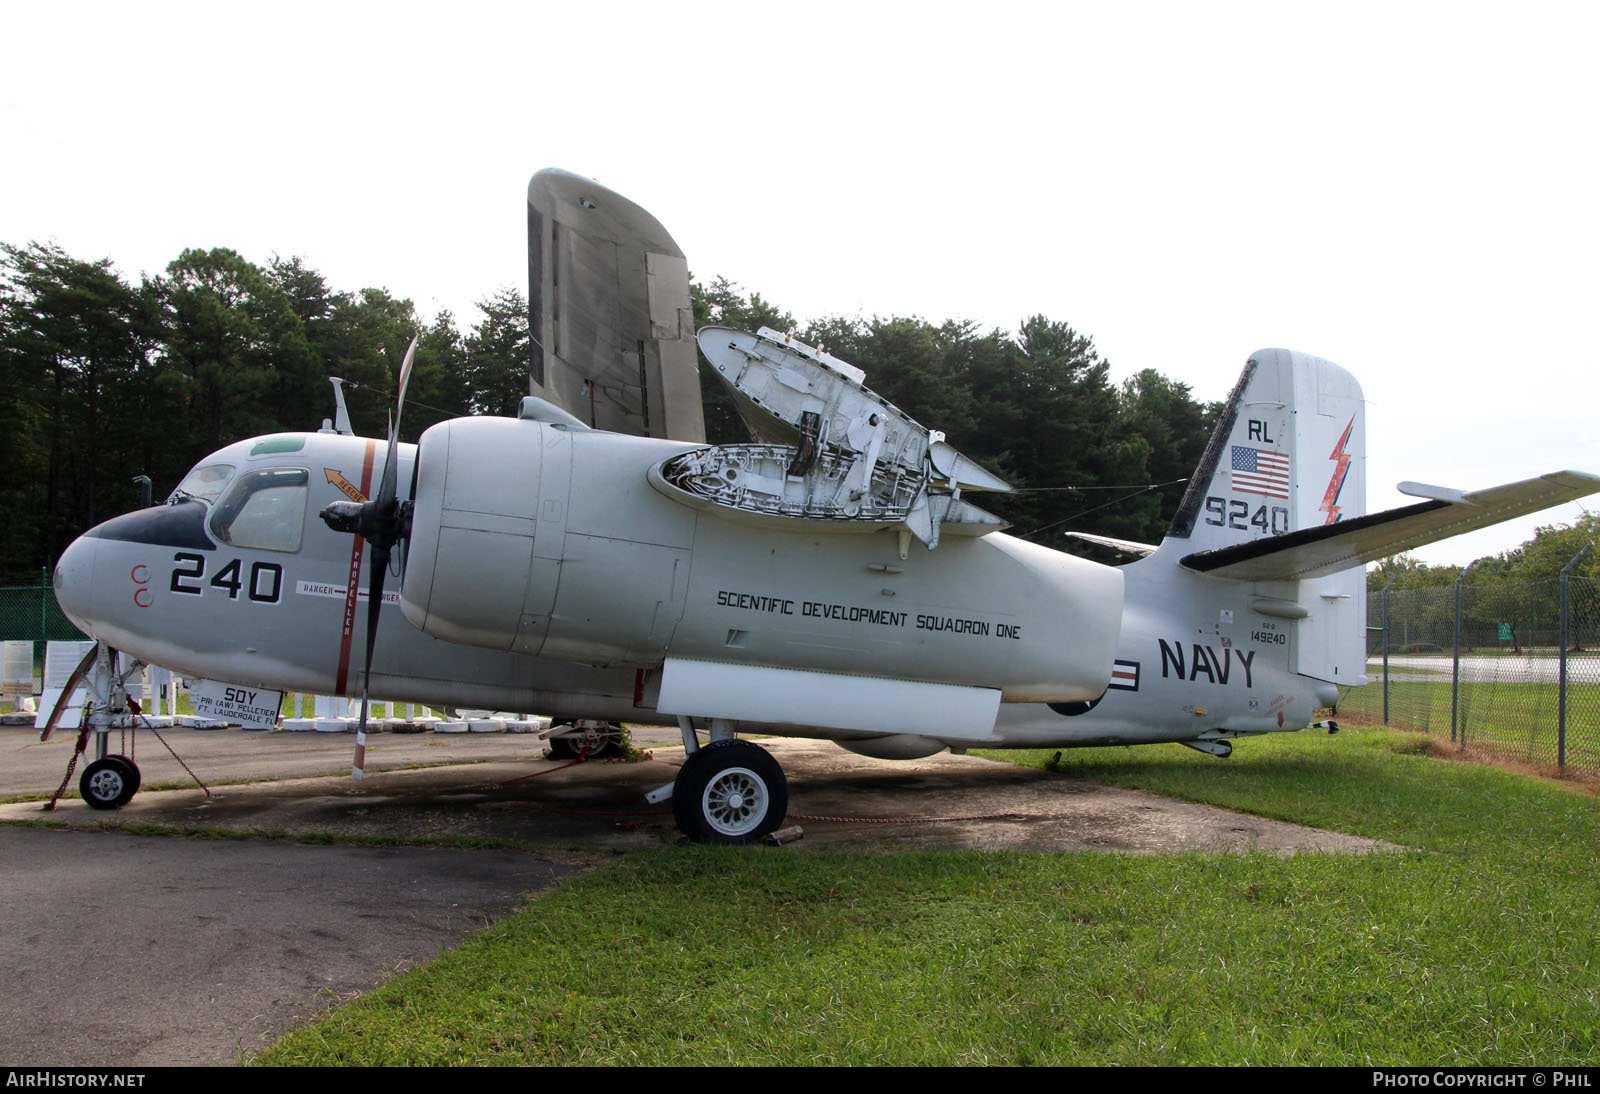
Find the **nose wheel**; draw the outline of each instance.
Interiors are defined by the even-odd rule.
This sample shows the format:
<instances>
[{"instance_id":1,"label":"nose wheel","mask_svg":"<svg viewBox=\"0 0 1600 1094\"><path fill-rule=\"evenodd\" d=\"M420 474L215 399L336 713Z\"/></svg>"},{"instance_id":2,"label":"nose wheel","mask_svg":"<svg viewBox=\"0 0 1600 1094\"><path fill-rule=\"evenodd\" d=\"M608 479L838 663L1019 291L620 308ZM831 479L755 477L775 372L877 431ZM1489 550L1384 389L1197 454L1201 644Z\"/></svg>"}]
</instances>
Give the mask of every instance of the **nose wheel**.
<instances>
[{"instance_id":1,"label":"nose wheel","mask_svg":"<svg viewBox=\"0 0 1600 1094\"><path fill-rule=\"evenodd\" d=\"M730 739L715 741L696 750L687 759L674 782L672 796L674 817L679 828L695 842L746 843L760 839L780 827L787 811L787 785L781 767L763 748L745 741Z\"/></svg>"},{"instance_id":2,"label":"nose wheel","mask_svg":"<svg viewBox=\"0 0 1600 1094\"><path fill-rule=\"evenodd\" d=\"M132 760L120 755L108 755L88 764L80 778L79 787L82 798L91 808L102 810L118 809L132 799L142 782L139 770Z\"/></svg>"}]
</instances>

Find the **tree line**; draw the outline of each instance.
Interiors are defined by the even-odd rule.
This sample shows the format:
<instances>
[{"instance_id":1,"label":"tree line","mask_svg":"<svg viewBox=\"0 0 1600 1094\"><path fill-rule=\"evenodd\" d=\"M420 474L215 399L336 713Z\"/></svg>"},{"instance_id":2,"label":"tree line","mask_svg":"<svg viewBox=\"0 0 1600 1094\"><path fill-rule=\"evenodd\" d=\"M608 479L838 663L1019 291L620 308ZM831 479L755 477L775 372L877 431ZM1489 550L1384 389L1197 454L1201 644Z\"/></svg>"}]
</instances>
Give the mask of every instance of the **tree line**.
<instances>
[{"instance_id":1,"label":"tree line","mask_svg":"<svg viewBox=\"0 0 1600 1094\"><path fill-rule=\"evenodd\" d=\"M0 245L0 398L11 413L0 434L0 582L35 582L76 534L139 503L132 476L148 475L159 501L202 456L232 441L272 431L313 429L334 410L328 376L346 379L351 420L358 433L383 437L399 364L413 335L421 336L404 416L408 438L438 420L463 414L512 412L526 390L527 306L519 292L503 289L479 303L485 318L464 333L447 311L423 323L413 304L382 289L336 290L297 257L255 264L229 249L185 250L160 275L132 283L108 259L78 260L52 244Z\"/></svg>"},{"instance_id":2,"label":"tree line","mask_svg":"<svg viewBox=\"0 0 1600 1094\"><path fill-rule=\"evenodd\" d=\"M133 475L148 475L162 499L198 459L231 441L272 431L313 429L333 412L328 376L344 377L353 425L361 435L383 436L398 365L413 334L421 336L404 419L408 440L438 420L466 414L511 413L527 390L528 312L522 293L505 287L478 302L484 317L464 331L449 311L424 321L412 303L380 288L338 290L297 257L254 263L228 248L185 250L158 275L132 282L107 259L80 260L52 244L0 245L0 397L11 412L0 437L0 583L32 583L77 533L138 504ZM975 499L1012 523L1014 533L1062 548L1067 528L1158 543L1205 447L1219 407L1196 402L1187 386L1148 368L1115 385L1091 338L1043 315L1026 318L1015 331L986 330L971 322L910 317L827 317L801 322L777 305L721 277L690 285L697 323L785 330L864 369L871 387L1019 489ZM1591 516L1573 528L1547 528L1517 550L1474 563L1472 582L1514 582L1552 576L1600 530ZM749 439L719 377L702 361L708 440L730 444ZM1396 589L1451 584L1460 568L1430 567L1402 555L1370 571L1374 592L1396 577ZM1575 572L1600 575L1600 552L1593 552Z\"/></svg>"},{"instance_id":3,"label":"tree line","mask_svg":"<svg viewBox=\"0 0 1600 1094\"><path fill-rule=\"evenodd\" d=\"M944 431L952 445L1005 479L1017 493L973 496L976 503L1013 523L1012 532L1057 547L1069 546L1061 537L1068 528L1152 543L1160 540L1201 457L1220 408L1195 401L1188 386L1147 368L1117 385L1090 338L1042 315L1024 319L1016 332L983 329L968 321L931 322L917 317L827 317L802 324L757 293L745 295L725 278L691 286L697 324L714 323L752 331L764 325L795 336L865 370L867 384L925 426ZM749 440L720 379L702 360L708 438L718 444Z\"/></svg>"},{"instance_id":4,"label":"tree line","mask_svg":"<svg viewBox=\"0 0 1600 1094\"><path fill-rule=\"evenodd\" d=\"M1391 648L1399 650L1420 645L1448 649L1453 640L1455 621L1453 586L1461 578L1463 642L1469 646L1554 646L1559 642L1560 572L1589 547L1568 573L1579 580L1569 585L1570 643L1592 649L1600 640L1600 570L1600 550L1593 547L1600 535L1600 514L1587 513L1570 525L1538 526L1533 537L1517 547L1461 565L1430 565L1406 553L1384 560L1368 569L1369 599L1375 606L1386 587L1392 594ZM1509 638L1500 639L1502 626L1509 629Z\"/></svg>"}]
</instances>

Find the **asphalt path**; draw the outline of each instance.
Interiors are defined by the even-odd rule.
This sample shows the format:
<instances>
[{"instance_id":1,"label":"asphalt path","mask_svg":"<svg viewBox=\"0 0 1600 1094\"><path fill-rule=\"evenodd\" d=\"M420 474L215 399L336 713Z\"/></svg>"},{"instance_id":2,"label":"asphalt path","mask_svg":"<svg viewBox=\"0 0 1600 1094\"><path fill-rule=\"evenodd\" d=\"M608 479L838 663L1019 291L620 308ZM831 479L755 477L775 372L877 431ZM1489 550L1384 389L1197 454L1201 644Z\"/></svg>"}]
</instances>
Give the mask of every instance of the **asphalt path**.
<instances>
[{"instance_id":1,"label":"asphalt path","mask_svg":"<svg viewBox=\"0 0 1600 1094\"><path fill-rule=\"evenodd\" d=\"M348 777L353 735L174 729L110 741L112 752L134 752L146 786L210 786L211 790L142 791L123 812L99 815L70 797L48 815L39 802L0 806L8 821L66 823L70 831L0 825L0 1046L0 1062L10 1065L140 1066L237 1063L265 1046L297 1022L370 989L395 972L436 955L585 865L572 855L418 846L396 848L307 844L271 839L174 839L100 830L101 822L156 823L178 828L212 827L210 813L249 784L269 814L277 791L310 783L338 792L360 787ZM543 742L528 734L386 734L373 736L368 765L375 778L394 770L426 771L447 764L458 776L485 763L526 765L543 759ZM86 762L73 761L76 734L60 732L44 743L30 727L0 728L0 797L52 793L73 763L72 790ZM176 819L160 808L176 799L197 803ZM368 826L354 835L384 835Z\"/></svg>"},{"instance_id":2,"label":"asphalt path","mask_svg":"<svg viewBox=\"0 0 1600 1094\"><path fill-rule=\"evenodd\" d=\"M524 852L305 845L269 840L188 840L110 833L0 826L0 984L0 1060L11 1066L69 1065L125 1067L238 1063L297 1022L373 987L387 976L435 955L575 870Z\"/></svg>"}]
</instances>

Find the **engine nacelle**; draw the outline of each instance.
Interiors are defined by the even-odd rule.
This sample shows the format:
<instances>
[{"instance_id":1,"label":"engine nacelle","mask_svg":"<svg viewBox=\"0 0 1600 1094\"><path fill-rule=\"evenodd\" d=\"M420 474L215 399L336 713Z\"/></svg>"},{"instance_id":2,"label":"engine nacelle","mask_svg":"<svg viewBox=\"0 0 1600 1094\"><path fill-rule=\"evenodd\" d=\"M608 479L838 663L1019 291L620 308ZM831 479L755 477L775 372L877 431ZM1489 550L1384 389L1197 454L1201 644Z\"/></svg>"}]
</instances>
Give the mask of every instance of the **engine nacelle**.
<instances>
[{"instance_id":1,"label":"engine nacelle","mask_svg":"<svg viewBox=\"0 0 1600 1094\"><path fill-rule=\"evenodd\" d=\"M400 599L405 616L425 633L454 642L590 664L658 664L682 609L695 514L666 502L647 485L647 468L691 445L513 419L475 418L449 421L428 429L421 438L412 531Z\"/></svg>"}]
</instances>

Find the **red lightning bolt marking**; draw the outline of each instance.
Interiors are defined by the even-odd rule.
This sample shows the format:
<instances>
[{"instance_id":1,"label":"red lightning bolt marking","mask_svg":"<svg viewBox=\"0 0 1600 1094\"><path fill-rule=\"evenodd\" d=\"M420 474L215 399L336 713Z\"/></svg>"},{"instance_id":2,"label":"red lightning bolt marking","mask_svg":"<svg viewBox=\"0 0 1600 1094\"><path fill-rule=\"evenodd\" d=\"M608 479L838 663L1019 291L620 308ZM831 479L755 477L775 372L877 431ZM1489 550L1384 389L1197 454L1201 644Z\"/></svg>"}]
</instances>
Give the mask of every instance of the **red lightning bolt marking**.
<instances>
[{"instance_id":1,"label":"red lightning bolt marking","mask_svg":"<svg viewBox=\"0 0 1600 1094\"><path fill-rule=\"evenodd\" d=\"M1339 517L1341 508L1336 504L1346 479L1352 458L1344 451L1348 443L1354 420L1352 416L1329 458L1337 464L1328 486L1323 500L1318 509L1328 514L1325 524L1333 524Z\"/></svg>"}]
</instances>

